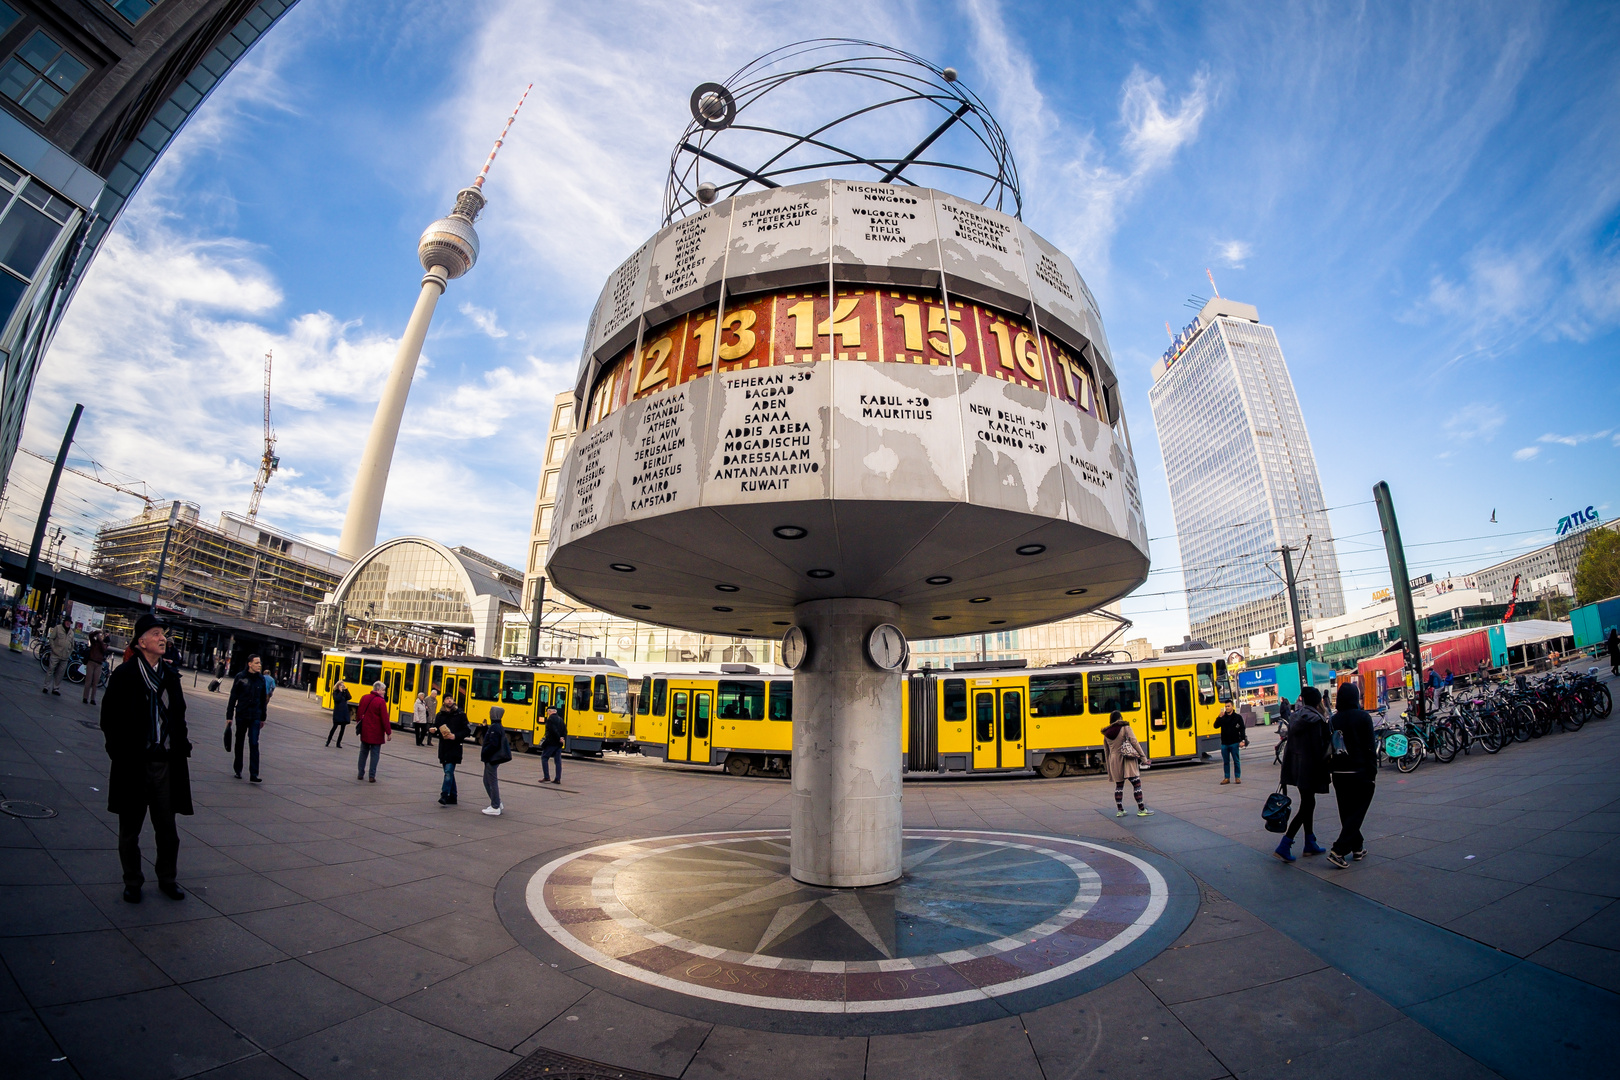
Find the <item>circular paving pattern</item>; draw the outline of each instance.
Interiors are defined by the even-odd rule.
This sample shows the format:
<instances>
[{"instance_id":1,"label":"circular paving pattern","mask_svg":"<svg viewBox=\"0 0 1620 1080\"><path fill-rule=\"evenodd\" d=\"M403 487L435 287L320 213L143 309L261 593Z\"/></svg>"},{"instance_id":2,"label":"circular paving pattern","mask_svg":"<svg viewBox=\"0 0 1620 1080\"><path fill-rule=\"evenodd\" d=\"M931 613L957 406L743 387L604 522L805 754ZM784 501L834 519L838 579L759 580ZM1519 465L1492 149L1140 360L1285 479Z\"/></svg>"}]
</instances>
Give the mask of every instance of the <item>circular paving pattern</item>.
<instances>
[{"instance_id":1,"label":"circular paving pattern","mask_svg":"<svg viewBox=\"0 0 1620 1080\"><path fill-rule=\"evenodd\" d=\"M528 912L552 939L596 967L665 991L732 1005L799 1012L859 1014L892 1013L980 1003L1063 981L1129 949L1158 925L1172 896L1165 875L1147 858L1086 841L990 831L906 830L903 879L885 886L843 890L806 885L791 879L786 832L721 832L617 842L570 853L536 869L525 886ZM1155 944L1130 966L1157 952L1169 938L1157 933Z\"/></svg>"}]
</instances>

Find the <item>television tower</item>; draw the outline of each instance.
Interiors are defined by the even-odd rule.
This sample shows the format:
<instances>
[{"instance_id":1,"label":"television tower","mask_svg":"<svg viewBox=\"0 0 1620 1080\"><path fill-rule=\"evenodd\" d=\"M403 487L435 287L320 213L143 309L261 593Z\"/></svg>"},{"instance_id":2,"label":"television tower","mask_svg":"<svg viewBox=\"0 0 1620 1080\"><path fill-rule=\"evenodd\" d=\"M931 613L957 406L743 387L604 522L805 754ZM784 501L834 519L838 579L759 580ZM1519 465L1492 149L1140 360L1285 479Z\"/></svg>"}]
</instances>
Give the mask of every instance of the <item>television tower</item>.
<instances>
[{"instance_id":1,"label":"television tower","mask_svg":"<svg viewBox=\"0 0 1620 1080\"><path fill-rule=\"evenodd\" d=\"M382 502L407 396L437 301L449 281L465 275L476 262L480 244L473 224L486 203L482 189L491 166L533 83L529 84L472 184L458 192L453 211L429 225L420 238L418 252L424 271L419 296L396 353L360 462L338 547L340 555L353 560L375 546Z\"/></svg>"}]
</instances>

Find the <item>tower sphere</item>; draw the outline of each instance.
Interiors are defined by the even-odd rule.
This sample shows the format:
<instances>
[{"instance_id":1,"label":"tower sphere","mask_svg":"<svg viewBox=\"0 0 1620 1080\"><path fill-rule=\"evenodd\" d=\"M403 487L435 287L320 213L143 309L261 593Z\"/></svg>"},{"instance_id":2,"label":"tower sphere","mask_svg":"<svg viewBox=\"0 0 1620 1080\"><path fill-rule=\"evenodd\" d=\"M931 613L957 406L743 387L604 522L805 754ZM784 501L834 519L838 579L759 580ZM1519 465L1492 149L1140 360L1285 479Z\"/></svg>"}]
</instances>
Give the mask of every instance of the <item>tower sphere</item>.
<instances>
[{"instance_id":1,"label":"tower sphere","mask_svg":"<svg viewBox=\"0 0 1620 1080\"><path fill-rule=\"evenodd\" d=\"M433 222L424 232L419 241L419 257L424 270L430 270L434 265L443 267L449 279L456 279L467 273L476 262L479 251L479 240L472 223L485 202L481 193L471 187L459 193L456 206L450 215Z\"/></svg>"}]
</instances>

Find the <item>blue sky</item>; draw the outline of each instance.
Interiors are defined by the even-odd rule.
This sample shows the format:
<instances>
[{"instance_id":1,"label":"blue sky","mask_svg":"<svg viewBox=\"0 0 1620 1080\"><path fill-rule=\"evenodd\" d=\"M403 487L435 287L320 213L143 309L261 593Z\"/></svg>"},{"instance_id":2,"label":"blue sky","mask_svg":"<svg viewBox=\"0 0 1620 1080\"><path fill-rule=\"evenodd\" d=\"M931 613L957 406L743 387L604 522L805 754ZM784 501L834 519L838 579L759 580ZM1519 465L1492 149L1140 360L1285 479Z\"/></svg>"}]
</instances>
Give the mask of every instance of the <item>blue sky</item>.
<instances>
[{"instance_id":1,"label":"blue sky","mask_svg":"<svg viewBox=\"0 0 1620 1080\"><path fill-rule=\"evenodd\" d=\"M1601 4L865 4L398 3L302 0L211 97L135 199L80 290L39 381L23 445L52 454L73 401L88 405L77 453L203 509L245 511L259 452L262 353L276 350L275 417L283 466L263 498L265 519L315 539L334 541L378 391L417 290L416 237L473 175L523 85L536 85L490 178L481 263L441 300L396 457L380 534L421 532L522 565L549 400L572 382L585 320L604 276L658 225L664 172L694 84L724 76L767 48L826 33L882 40L956 67L1002 121L1021 169L1027 222L1070 253L1098 298L1122 379L1152 537L1154 573L1124 609L1156 643L1176 641L1186 629L1173 519L1147 400L1150 366L1213 272L1223 294L1255 304L1280 335L1314 445L1352 608L1387 581L1370 486L1391 482L1415 572L1464 572L1550 539L1559 516L1595 504L1606 519L1620 512L1620 149L1620 22ZM136 514L139 504L70 476L57 515L87 555L97 520ZM26 537L46 466L21 458L0 530Z\"/></svg>"}]
</instances>

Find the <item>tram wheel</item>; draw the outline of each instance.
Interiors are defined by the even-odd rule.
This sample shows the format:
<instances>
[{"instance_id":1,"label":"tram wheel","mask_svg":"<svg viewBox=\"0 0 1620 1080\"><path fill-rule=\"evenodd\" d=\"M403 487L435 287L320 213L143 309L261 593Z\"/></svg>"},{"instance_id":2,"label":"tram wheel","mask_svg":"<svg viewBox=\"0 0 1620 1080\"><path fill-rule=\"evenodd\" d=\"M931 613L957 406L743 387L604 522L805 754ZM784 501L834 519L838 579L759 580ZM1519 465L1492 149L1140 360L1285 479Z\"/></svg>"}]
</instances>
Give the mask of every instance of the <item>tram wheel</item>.
<instances>
[{"instance_id":1,"label":"tram wheel","mask_svg":"<svg viewBox=\"0 0 1620 1080\"><path fill-rule=\"evenodd\" d=\"M737 777L747 776L752 770L752 761L748 756L739 754L731 754L725 762L725 769L729 775Z\"/></svg>"},{"instance_id":2,"label":"tram wheel","mask_svg":"<svg viewBox=\"0 0 1620 1080\"><path fill-rule=\"evenodd\" d=\"M1057 755L1047 755L1037 768L1037 772L1040 777L1050 779L1062 776L1066 769L1066 759Z\"/></svg>"}]
</instances>

